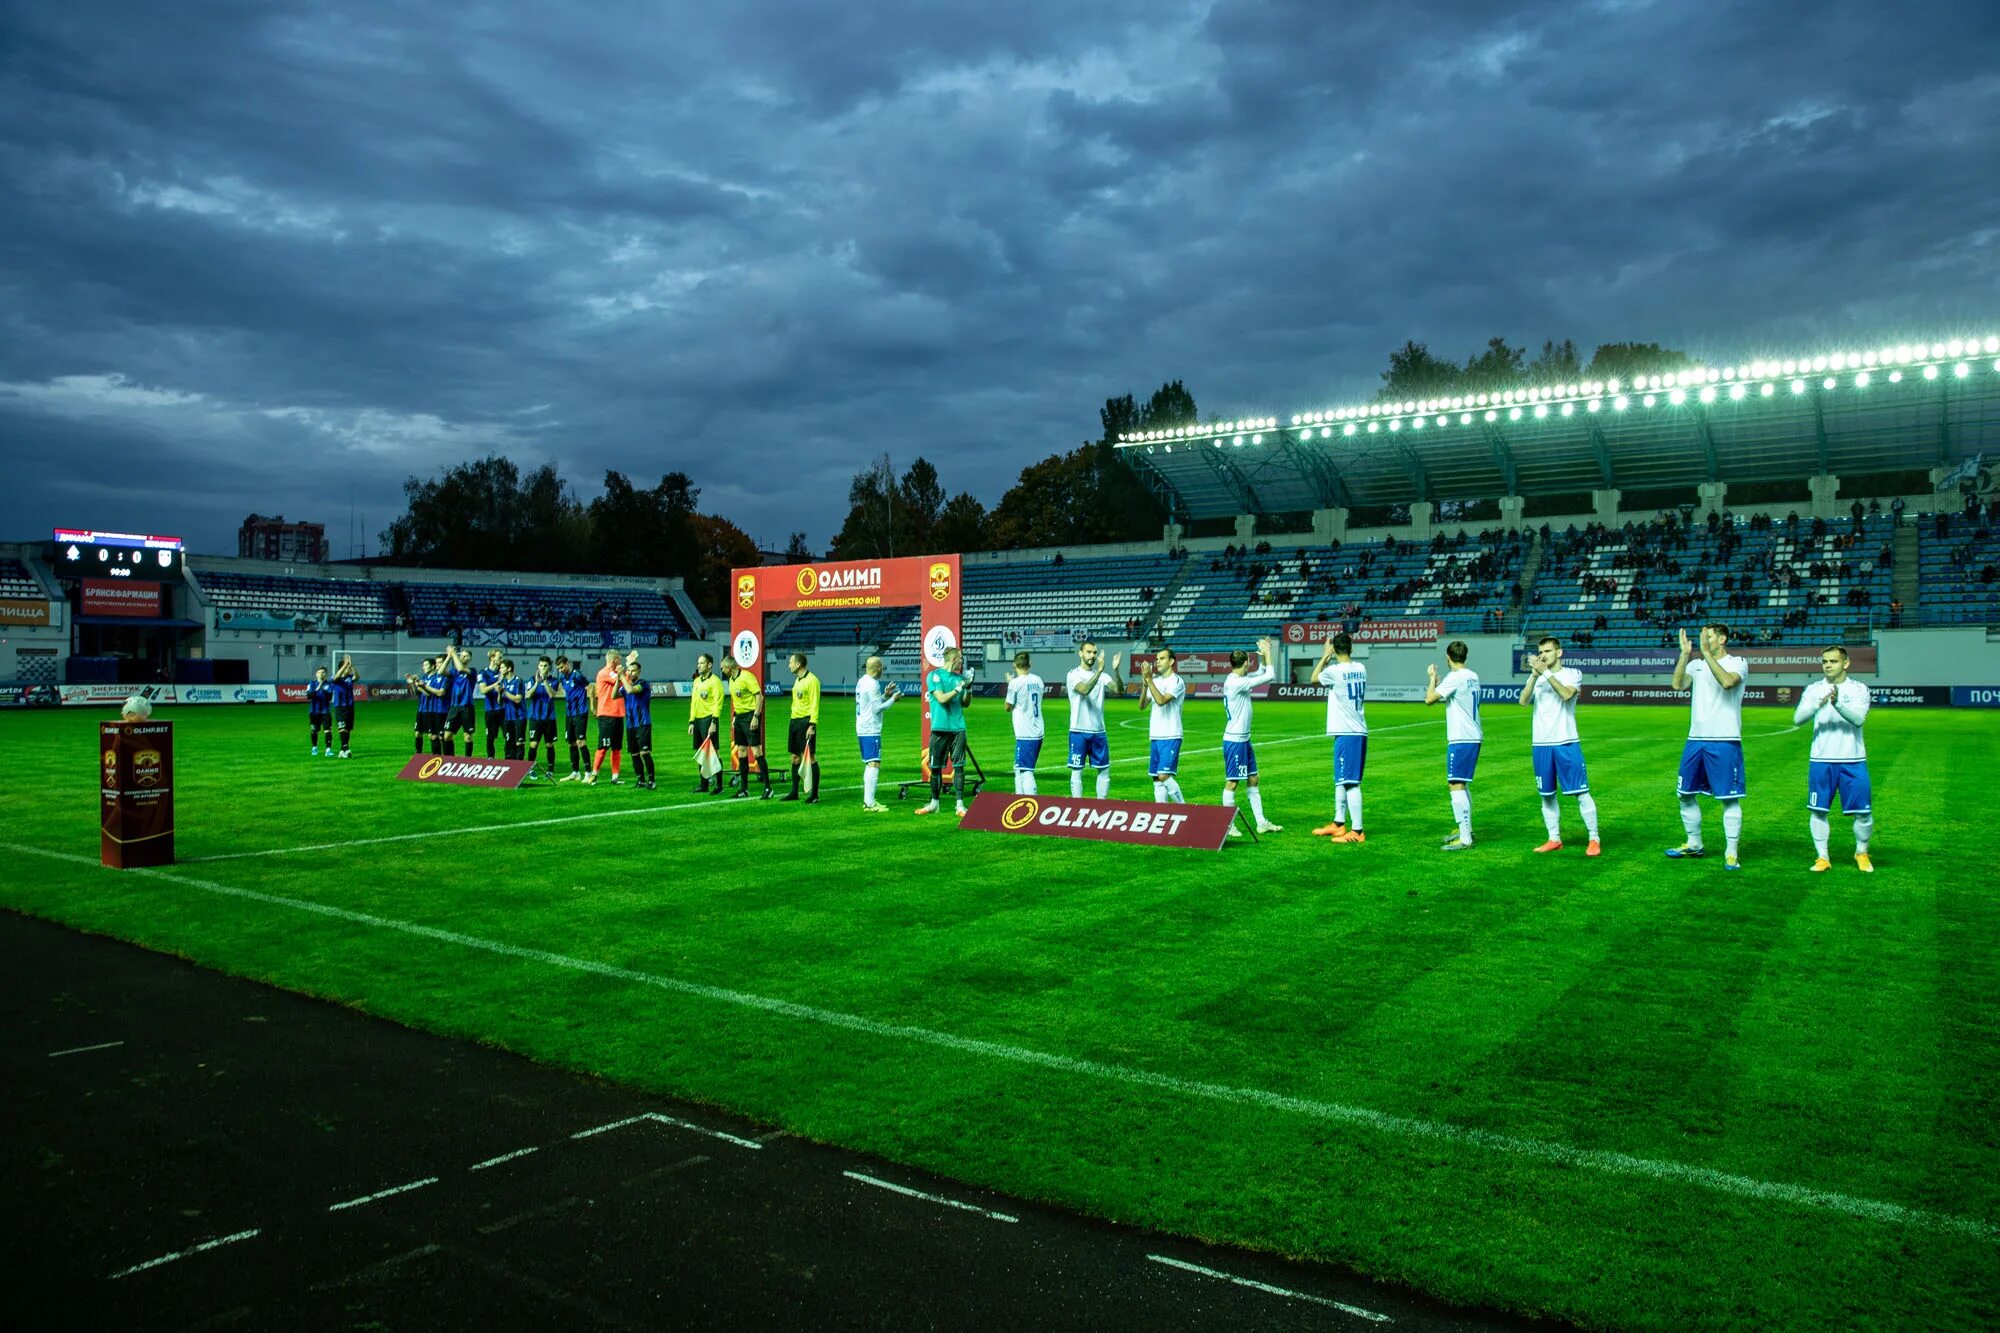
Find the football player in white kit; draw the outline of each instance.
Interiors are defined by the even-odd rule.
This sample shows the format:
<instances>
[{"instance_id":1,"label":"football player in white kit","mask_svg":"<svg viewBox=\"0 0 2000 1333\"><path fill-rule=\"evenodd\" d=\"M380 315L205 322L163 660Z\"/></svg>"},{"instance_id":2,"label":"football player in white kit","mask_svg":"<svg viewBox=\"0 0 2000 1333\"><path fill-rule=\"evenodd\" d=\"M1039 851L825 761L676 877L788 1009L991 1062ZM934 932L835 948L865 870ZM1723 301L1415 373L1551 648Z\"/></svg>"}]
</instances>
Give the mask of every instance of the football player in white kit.
<instances>
[{"instance_id":1,"label":"football player in white kit","mask_svg":"<svg viewBox=\"0 0 2000 1333\"><path fill-rule=\"evenodd\" d=\"M1259 834L1282 832L1281 826L1266 819L1251 736L1254 689L1276 679L1271 663L1272 645L1269 639L1259 639L1254 655L1241 649L1231 651L1231 670L1222 687L1226 721L1223 736L1225 783L1221 803L1226 807L1235 807L1238 782L1247 783L1249 805ZM1230 837L1242 836L1232 820Z\"/></svg>"},{"instance_id":2,"label":"football player in white kit","mask_svg":"<svg viewBox=\"0 0 2000 1333\"><path fill-rule=\"evenodd\" d=\"M1007 684L1005 704L1010 713L1015 741L1015 794L1033 794L1037 792L1036 767L1045 733L1042 709L1045 691L1044 681L1031 670L1031 654L1019 651L1014 657L1012 674Z\"/></svg>"},{"instance_id":3,"label":"football player in white kit","mask_svg":"<svg viewBox=\"0 0 2000 1333\"><path fill-rule=\"evenodd\" d=\"M1692 689L1690 730L1681 762L1678 786L1681 818L1687 841L1664 854L1671 859L1691 859L1705 856L1698 795L1708 794L1722 803L1725 838L1725 870L1740 870L1739 848L1742 825L1741 799L1747 791L1741 740L1741 712L1747 662L1727 652L1728 626L1715 622L1700 630L1700 661L1690 661L1695 649L1684 629L1679 633L1680 650L1672 680L1674 690Z\"/></svg>"},{"instance_id":4,"label":"football player in white kit","mask_svg":"<svg viewBox=\"0 0 2000 1333\"><path fill-rule=\"evenodd\" d=\"M1589 791L1586 767L1576 724L1576 704L1580 690L1581 672L1562 666L1562 642L1551 635L1539 639L1536 652L1528 658L1530 676L1522 691L1519 702L1533 709L1531 728L1533 761L1548 841L1533 850L1546 854L1562 849L1559 795L1575 797L1587 834L1586 856L1596 857L1601 853L1596 803Z\"/></svg>"},{"instance_id":5,"label":"football player in white kit","mask_svg":"<svg viewBox=\"0 0 2000 1333\"><path fill-rule=\"evenodd\" d=\"M1177 656L1171 648L1161 648L1152 659L1142 664L1142 701L1149 713L1149 768L1155 802L1186 802L1177 780L1178 759L1183 743L1182 713L1186 689L1185 679L1176 671Z\"/></svg>"},{"instance_id":6,"label":"football player in white kit","mask_svg":"<svg viewBox=\"0 0 2000 1333\"><path fill-rule=\"evenodd\" d=\"M1805 688L1794 714L1795 724L1814 723L1809 763L1808 802L1810 829L1818 857L1809 869L1822 873L1832 868L1829 856L1830 815L1836 795L1843 814L1854 818L1855 862L1860 872L1873 873L1869 847L1873 829L1871 786L1862 728L1871 705L1871 693L1865 685L1848 677L1849 653L1838 644L1821 652L1824 681Z\"/></svg>"},{"instance_id":7,"label":"football player in white kit","mask_svg":"<svg viewBox=\"0 0 2000 1333\"><path fill-rule=\"evenodd\" d=\"M1367 726L1365 716L1366 668L1351 660L1352 639L1344 630L1330 637L1315 667L1315 680L1327 690L1327 734L1333 738L1334 817L1331 823L1312 830L1314 836L1326 836L1336 843L1364 844L1361 789L1367 746Z\"/></svg>"},{"instance_id":8,"label":"football player in white kit","mask_svg":"<svg viewBox=\"0 0 2000 1333\"><path fill-rule=\"evenodd\" d=\"M1121 655L1113 654L1107 667L1095 642L1086 642L1079 647L1080 664L1066 675L1066 690L1070 706L1069 761L1072 797L1082 797L1082 770L1088 766L1096 771L1095 793L1098 799L1108 798L1110 786L1108 743L1104 710L1107 689L1123 693L1123 683L1117 673Z\"/></svg>"},{"instance_id":9,"label":"football player in white kit","mask_svg":"<svg viewBox=\"0 0 2000 1333\"><path fill-rule=\"evenodd\" d=\"M857 740L864 767L863 809L872 813L886 812L888 808L877 800L880 769L883 713L898 700L897 688L893 681L885 685L881 679L885 665L879 656L870 656L864 664L863 674L857 682L855 697Z\"/></svg>"},{"instance_id":10,"label":"football player in white kit","mask_svg":"<svg viewBox=\"0 0 2000 1333\"><path fill-rule=\"evenodd\" d=\"M1426 705L1442 703L1446 704L1447 779L1457 834L1440 845L1446 851L1469 849L1473 844L1469 787L1475 775L1483 731L1479 715L1480 689L1479 677L1467 667L1469 648L1462 640L1454 640L1446 646L1448 671L1441 681L1435 664L1427 664Z\"/></svg>"}]
</instances>

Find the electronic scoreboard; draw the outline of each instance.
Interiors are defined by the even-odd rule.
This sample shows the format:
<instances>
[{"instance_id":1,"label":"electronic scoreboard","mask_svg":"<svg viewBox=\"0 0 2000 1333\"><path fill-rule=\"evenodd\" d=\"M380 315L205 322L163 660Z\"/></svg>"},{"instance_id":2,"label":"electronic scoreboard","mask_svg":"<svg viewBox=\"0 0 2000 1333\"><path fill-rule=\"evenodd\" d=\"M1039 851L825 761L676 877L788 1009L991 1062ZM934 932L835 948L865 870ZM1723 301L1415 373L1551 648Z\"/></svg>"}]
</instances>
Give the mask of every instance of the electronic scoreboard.
<instances>
[{"instance_id":1,"label":"electronic scoreboard","mask_svg":"<svg viewBox=\"0 0 2000 1333\"><path fill-rule=\"evenodd\" d=\"M54 529L50 561L57 575L65 577L143 578L153 580L180 578L184 571L185 553L182 540L178 537L85 530Z\"/></svg>"}]
</instances>

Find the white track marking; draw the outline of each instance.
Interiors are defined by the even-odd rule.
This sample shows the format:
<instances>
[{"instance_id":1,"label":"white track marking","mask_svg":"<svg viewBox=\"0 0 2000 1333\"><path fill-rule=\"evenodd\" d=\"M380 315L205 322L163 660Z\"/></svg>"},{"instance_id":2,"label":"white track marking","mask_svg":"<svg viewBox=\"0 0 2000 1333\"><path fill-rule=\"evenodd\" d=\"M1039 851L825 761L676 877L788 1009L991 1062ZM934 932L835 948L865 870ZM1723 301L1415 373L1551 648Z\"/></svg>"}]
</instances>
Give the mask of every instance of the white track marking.
<instances>
[{"instance_id":1,"label":"white track marking","mask_svg":"<svg viewBox=\"0 0 2000 1333\"><path fill-rule=\"evenodd\" d=\"M185 1257L215 1249L222 1246L256 1237L261 1231L260 1227L202 1242L187 1249L158 1257L109 1275L111 1280L119 1279L169 1263Z\"/></svg>"},{"instance_id":2,"label":"white track marking","mask_svg":"<svg viewBox=\"0 0 2000 1333\"><path fill-rule=\"evenodd\" d=\"M529 1155L538 1151L538 1147L530 1146L483 1161L468 1168L469 1171L478 1171L486 1169Z\"/></svg>"},{"instance_id":3,"label":"white track marking","mask_svg":"<svg viewBox=\"0 0 2000 1333\"><path fill-rule=\"evenodd\" d=\"M370 1195L346 1201L329 1206L328 1212L339 1211L368 1204L379 1200L413 1191L437 1183L439 1178L429 1177L379 1191Z\"/></svg>"},{"instance_id":4,"label":"white track marking","mask_svg":"<svg viewBox=\"0 0 2000 1333\"><path fill-rule=\"evenodd\" d=\"M649 1116L644 1113L599 1126L577 1132L568 1136L573 1140L579 1140L595 1136L647 1120Z\"/></svg>"},{"instance_id":5,"label":"white track marking","mask_svg":"<svg viewBox=\"0 0 2000 1333\"><path fill-rule=\"evenodd\" d=\"M125 1042L121 1040L67 1049L48 1053L48 1058L53 1058L114 1048L123 1046Z\"/></svg>"},{"instance_id":6,"label":"white track marking","mask_svg":"<svg viewBox=\"0 0 2000 1333\"><path fill-rule=\"evenodd\" d=\"M842 1175L853 1180L910 1197L952 1208L977 1214L993 1220L1016 1224L1019 1220L1016 1216L991 1211L945 1197L908 1188L861 1173L846 1169Z\"/></svg>"},{"instance_id":7,"label":"white track marking","mask_svg":"<svg viewBox=\"0 0 2000 1333\"><path fill-rule=\"evenodd\" d=\"M1227 1282L1266 1293L1325 1306L1369 1321L1381 1323L1393 1322L1389 1316L1333 1300L1283 1288L1257 1281L1240 1277L1157 1254L1147 1254L1147 1260L1178 1269Z\"/></svg>"},{"instance_id":8,"label":"white track marking","mask_svg":"<svg viewBox=\"0 0 2000 1333\"><path fill-rule=\"evenodd\" d=\"M645 1118L661 1124L719 1139L747 1149L762 1150L762 1143L658 1113L649 1113Z\"/></svg>"},{"instance_id":9,"label":"white track marking","mask_svg":"<svg viewBox=\"0 0 2000 1333\"><path fill-rule=\"evenodd\" d=\"M1962 1236L1991 1244L2000 1243L2000 1225L1983 1220L1789 1183L1769 1181L1688 1164L1513 1135L1259 1089L1206 1082L860 1016L495 941L338 907L185 877L160 869L129 869L114 874L152 878L189 889L394 932L500 956L531 961L811 1023L1006 1062L1228 1104L1256 1106L1397 1137L1445 1142L1590 1171L1691 1185L1721 1193ZM0 849L97 870L98 859L19 844L0 844Z\"/></svg>"}]
</instances>

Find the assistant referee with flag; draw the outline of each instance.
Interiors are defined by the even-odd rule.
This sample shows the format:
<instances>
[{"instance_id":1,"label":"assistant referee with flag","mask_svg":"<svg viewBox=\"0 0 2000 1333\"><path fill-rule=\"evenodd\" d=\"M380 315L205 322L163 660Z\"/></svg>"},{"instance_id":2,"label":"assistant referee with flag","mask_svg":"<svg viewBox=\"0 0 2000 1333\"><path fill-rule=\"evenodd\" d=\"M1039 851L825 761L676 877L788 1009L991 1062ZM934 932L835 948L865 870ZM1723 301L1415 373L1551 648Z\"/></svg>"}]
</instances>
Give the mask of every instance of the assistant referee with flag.
<instances>
[{"instance_id":1,"label":"assistant referee with flag","mask_svg":"<svg viewBox=\"0 0 2000 1333\"><path fill-rule=\"evenodd\" d=\"M819 774L816 756L816 731L819 713L821 692L819 679L809 669L807 656L793 652L787 662L795 677L791 690L792 701L788 748L791 762L792 790L783 800L799 800L802 775L806 790L805 803L818 803Z\"/></svg>"},{"instance_id":2,"label":"assistant referee with flag","mask_svg":"<svg viewBox=\"0 0 2000 1333\"><path fill-rule=\"evenodd\" d=\"M722 794L724 787L723 767L719 757L719 726L724 696L722 681L714 674L712 657L705 653L697 658L697 669L690 689L689 732L700 779L696 792ZM705 761L702 753L705 745L709 752Z\"/></svg>"}]
</instances>

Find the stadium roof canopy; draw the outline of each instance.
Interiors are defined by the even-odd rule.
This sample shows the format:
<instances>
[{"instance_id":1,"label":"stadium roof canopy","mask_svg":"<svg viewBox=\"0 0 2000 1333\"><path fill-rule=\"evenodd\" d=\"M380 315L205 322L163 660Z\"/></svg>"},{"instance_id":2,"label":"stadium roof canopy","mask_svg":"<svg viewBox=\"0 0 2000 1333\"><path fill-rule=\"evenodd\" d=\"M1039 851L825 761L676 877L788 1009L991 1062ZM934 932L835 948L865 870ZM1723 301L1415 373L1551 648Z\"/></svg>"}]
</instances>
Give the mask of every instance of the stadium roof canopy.
<instances>
[{"instance_id":1,"label":"stadium roof canopy","mask_svg":"<svg viewBox=\"0 0 2000 1333\"><path fill-rule=\"evenodd\" d=\"M1692 486L1703 481L1779 481L1819 474L1858 474L1949 466L1976 453L2000 450L2000 336L1685 370L1663 376L1531 387L1407 402L1378 402L1294 414L1133 433L1116 446L1183 519L1453 499Z\"/></svg>"}]
</instances>

